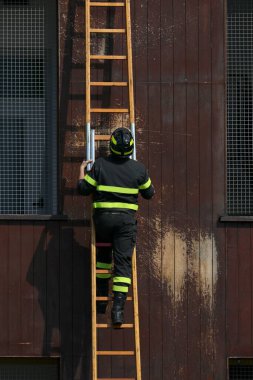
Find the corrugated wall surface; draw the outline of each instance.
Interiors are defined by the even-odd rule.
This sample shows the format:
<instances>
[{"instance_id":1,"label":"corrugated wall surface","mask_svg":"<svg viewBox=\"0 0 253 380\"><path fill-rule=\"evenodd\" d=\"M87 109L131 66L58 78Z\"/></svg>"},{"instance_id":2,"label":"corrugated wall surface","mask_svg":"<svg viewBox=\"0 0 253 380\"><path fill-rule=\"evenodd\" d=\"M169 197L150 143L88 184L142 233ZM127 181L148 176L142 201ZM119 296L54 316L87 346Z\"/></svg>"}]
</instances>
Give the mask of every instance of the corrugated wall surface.
<instances>
[{"instance_id":1,"label":"corrugated wall surface","mask_svg":"<svg viewBox=\"0 0 253 380\"><path fill-rule=\"evenodd\" d=\"M138 156L148 167L157 192L154 200L149 203L142 201L138 219L138 257L143 380L189 379L194 380L226 379L226 356L252 356L252 232L249 224L219 224L218 217L224 213L225 193L225 103L224 0L137 0L132 2L137 135L138 141ZM61 191L60 202L63 212L76 221L1 221L0 230L1 264L0 269L0 356L23 356L60 355L62 359L62 380L90 379L90 312L89 203L75 194L75 188L80 162L84 154L84 87L84 6L82 1L60 0L59 5L59 55L60 59L59 112ZM128 362L115 361L107 368L115 375L116 370L123 376L127 377ZM102 344L118 345L107 336Z\"/></svg>"}]
</instances>

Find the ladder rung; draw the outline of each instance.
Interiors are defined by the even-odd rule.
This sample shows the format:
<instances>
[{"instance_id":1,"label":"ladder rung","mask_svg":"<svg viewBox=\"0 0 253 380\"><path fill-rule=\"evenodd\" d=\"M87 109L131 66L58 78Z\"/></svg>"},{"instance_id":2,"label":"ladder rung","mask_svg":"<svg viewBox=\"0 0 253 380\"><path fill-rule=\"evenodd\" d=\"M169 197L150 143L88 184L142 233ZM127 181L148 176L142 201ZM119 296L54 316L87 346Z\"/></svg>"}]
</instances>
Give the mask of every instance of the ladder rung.
<instances>
[{"instance_id":1,"label":"ladder rung","mask_svg":"<svg viewBox=\"0 0 253 380\"><path fill-rule=\"evenodd\" d=\"M97 242L96 245L96 247L112 247L112 243L104 242L106 243L101 242Z\"/></svg>"},{"instance_id":2,"label":"ladder rung","mask_svg":"<svg viewBox=\"0 0 253 380\"><path fill-rule=\"evenodd\" d=\"M97 355L113 356L118 355L127 356L131 356L135 355L135 352L133 351L97 351Z\"/></svg>"},{"instance_id":3,"label":"ladder rung","mask_svg":"<svg viewBox=\"0 0 253 380\"><path fill-rule=\"evenodd\" d=\"M111 137L111 135L95 135L95 141L109 141Z\"/></svg>"},{"instance_id":4,"label":"ladder rung","mask_svg":"<svg viewBox=\"0 0 253 380\"><path fill-rule=\"evenodd\" d=\"M129 111L128 109L124 108L94 108L89 110L91 111L89 112L96 113L128 113Z\"/></svg>"},{"instance_id":5,"label":"ladder rung","mask_svg":"<svg viewBox=\"0 0 253 380\"><path fill-rule=\"evenodd\" d=\"M96 327L99 328L107 328L116 327L111 324L97 324ZM116 328L132 328L135 326L132 324L122 324L118 327Z\"/></svg>"},{"instance_id":6,"label":"ladder rung","mask_svg":"<svg viewBox=\"0 0 253 380\"><path fill-rule=\"evenodd\" d=\"M113 301L113 297L112 296L110 297L105 297L99 296L95 298L97 299L95 300L100 301L111 301L109 300ZM134 299L131 297L127 297L126 301L131 301Z\"/></svg>"},{"instance_id":7,"label":"ladder rung","mask_svg":"<svg viewBox=\"0 0 253 380\"><path fill-rule=\"evenodd\" d=\"M111 270L101 269L97 269L96 272L98 274L109 274L114 272Z\"/></svg>"},{"instance_id":8,"label":"ladder rung","mask_svg":"<svg viewBox=\"0 0 253 380\"><path fill-rule=\"evenodd\" d=\"M116 3L110 2L89 2L90 6L100 6L104 7L102 6L117 7L124 7L125 5L125 3L121 2L114 2Z\"/></svg>"},{"instance_id":9,"label":"ladder rung","mask_svg":"<svg viewBox=\"0 0 253 380\"><path fill-rule=\"evenodd\" d=\"M99 378L96 380L137 380L134 378Z\"/></svg>"},{"instance_id":10,"label":"ladder rung","mask_svg":"<svg viewBox=\"0 0 253 380\"><path fill-rule=\"evenodd\" d=\"M128 84L128 82L91 82L90 85L93 86L127 86Z\"/></svg>"},{"instance_id":11,"label":"ladder rung","mask_svg":"<svg viewBox=\"0 0 253 380\"><path fill-rule=\"evenodd\" d=\"M90 58L91 59L104 60L108 59L115 60L113 59L118 60L126 60L127 58L127 56L125 55L91 55Z\"/></svg>"},{"instance_id":12,"label":"ladder rung","mask_svg":"<svg viewBox=\"0 0 253 380\"><path fill-rule=\"evenodd\" d=\"M92 33L124 33L127 31L124 29L115 29L99 28L91 28L90 31Z\"/></svg>"}]
</instances>

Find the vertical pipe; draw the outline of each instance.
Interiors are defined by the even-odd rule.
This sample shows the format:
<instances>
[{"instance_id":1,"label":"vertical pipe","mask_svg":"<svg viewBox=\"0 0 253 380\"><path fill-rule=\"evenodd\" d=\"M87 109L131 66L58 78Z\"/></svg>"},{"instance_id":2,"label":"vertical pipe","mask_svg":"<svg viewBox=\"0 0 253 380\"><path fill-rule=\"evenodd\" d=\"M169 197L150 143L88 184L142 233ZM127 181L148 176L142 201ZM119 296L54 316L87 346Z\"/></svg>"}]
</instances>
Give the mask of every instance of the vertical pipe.
<instances>
[{"instance_id":1,"label":"vertical pipe","mask_svg":"<svg viewBox=\"0 0 253 380\"><path fill-rule=\"evenodd\" d=\"M91 159L90 150L91 148L90 147L91 143L90 139L91 140L90 136L91 132L90 127L90 123L88 123L90 122L86 123L86 159L87 161ZM91 165L88 165L87 170L89 170L89 166Z\"/></svg>"},{"instance_id":2,"label":"vertical pipe","mask_svg":"<svg viewBox=\"0 0 253 380\"><path fill-rule=\"evenodd\" d=\"M90 108L90 0L86 0L85 3L85 14L86 12L85 19L85 27L86 25L85 34L86 62L86 76L85 80L86 84L86 123L90 123L91 121Z\"/></svg>"},{"instance_id":3,"label":"vertical pipe","mask_svg":"<svg viewBox=\"0 0 253 380\"><path fill-rule=\"evenodd\" d=\"M90 158L93 162L94 164L95 158L95 130L93 129L91 129L91 133L90 135L91 139L90 150Z\"/></svg>"},{"instance_id":4,"label":"vertical pipe","mask_svg":"<svg viewBox=\"0 0 253 380\"><path fill-rule=\"evenodd\" d=\"M132 159L136 160L136 143L135 128L135 123L133 123L135 122L131 123L131 131L134 141L134 148L133 152Z\"/></svg>"},{"instance_id":5,"label":"vertical pipe","mask_svg":"<svg viewBox=\"0 0 253 380\"><path fill-rule=\"evenodd\" d=\"M85 24L86 30L85 28L86 58L86 75L85 79L86 85L86 160L90 160L90 128L91 124L90 111L90 0L86 0L85 3ZM90 170L90 165L88 165L87 170Z\"/></svg>"}]
</instances>

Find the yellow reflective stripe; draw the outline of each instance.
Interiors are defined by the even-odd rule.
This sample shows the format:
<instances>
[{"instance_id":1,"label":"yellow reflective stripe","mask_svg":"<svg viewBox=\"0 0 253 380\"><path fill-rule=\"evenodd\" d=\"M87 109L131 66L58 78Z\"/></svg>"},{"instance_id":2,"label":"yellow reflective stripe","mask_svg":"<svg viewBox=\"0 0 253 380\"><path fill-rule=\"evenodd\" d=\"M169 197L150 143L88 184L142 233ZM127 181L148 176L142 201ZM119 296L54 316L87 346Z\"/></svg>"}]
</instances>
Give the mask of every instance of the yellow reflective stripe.
<instances>
[{"instance_id":1,"label":"yellow reflective stripe","mask_svg":"<svg viewBox=\"0 0 253 380\"><path fill-rule=\"evenodd\" d=\"M115 291L127 293L128 291L128 287L113 285L113 286L112 290Z\"/></svg>"},{"instance_id":2,"label":"yellow reflective stripe","mask_svg":"<svg viewBox=\"0 0 253 380\"><path fill-rule=\"evenodd\" d=\"M131 147L134 143L134 140L132 139L131 138L130 145Z\"/></svg>"},{"instance_id":3,"label":"yellow reflective stripe","mask_svg":"<svg viewBox=\"0 0 253 380\"><path fill-rule=\"evenodd\" d=\"M112 268L112 264L111 263L107 263L97 262L96 265L97 268L104 269L110 269Z\"/></svg>"},{"instance_id":4,"label":"yellow reflective stripe","mask_svg":"<svg viewBox=\"0 0 253 380\"><path fill-rule=\"evenodd\" d=\"M111 147L110 146L111 151L116 154L118 155L122 155L122 153L118 151L117 151ZM124 152L124 155L130 155L133 151L133 149L127 152Z\"/></svg>"},{"instance_id":5,"label":"yellow reflective stripe","mask_svg":"<svg viewBox=\"0 0 253 380\"><path fill-rule=\"evenodd\" d=\"M118 282L122 283L131 284L131 280L130 278L122 277L114 277L113 280L114 284L116 281L116 283Z\"/></svg>"},{"instance_id":6,"label":"yellow reflective stripe","mask_svg":"<svg viewBox=\"0 0 253 380\"><path fill-rule=\"evenodd\" d=\"M96 274L96 277L99 278L107 279L111 278L111 274Z\"/></svg>"},{"instance_id":7,"label":"yellow reflective stripe","mask_svg":"<svg viewBox=\"0 0 253 380\"><path fill-rule=\"evenodd\" d=\"M121 155L121 152L116 151L116 150L111 147L110 146L111 151L115 153L116 154Z\"/></svg>"},{"instance_id":8,"label":"yellow reflective stripe","mask_svg":"<svg viewBox=\"0 0 253 380\"><path fill-rule=\"evenodd\" d=\"M114 192L126 194L138 194L139 190L140 189L128 188L120 187L110 186L102 185L98 185L96 189L96 190L101 191L110 192Z\"/></svg>"},{"instance_id":9,"label":"yellow reflective stripe","mask_svg":"<svg viewBox=\"0 0 253 380\"><path fill-rule=\"evenodd\" d=\"M114 137L113 135L111 138L111 139L114 144L117 145L117 142L115 138Z\"/></svg>"},{"instance_id":10,"label":"yellow reflective stripe","mask_svg":"<svg viewBox=\"0 0 253 380\"><path fill-rule=\"evenodd\" d=\"M139 189L146 189L150 187L151 183L150 177L147 182L140 186L139 185Z\"/></svg>"},{"instance_id":11,"label":"yellow reflective stripe","mask_svg":"<svg viewBox=\"0 0 253 380\"><path fill-rule=\"evenodd\" d=\"M85 180L90 184L93 186L97 186L97 182L91 177L87 174L86 175L84 178L84 180Z\"/></svg>"},{"instance_id":12,"label":"yellow reflective stripe","mask_svg":"<svg viewBox=\"0 0 253 380\"><path fill-rule=\"evenodd\" d=\"M93 205L94 208L119 208L135 210L135 211L138 210L138 205L134 204L123 203L117 202L94 202Z\"/></svg>"},{"instance_id":13,"label":"yellow reflective stripe","mask_svg":"<svg viewBox=\"0 0 253 380\"><path fill-rule=\"evenodd\" d=\"M132 150L124 153L124 155L129 155L133 152L133 148Z\"/></svg>"}]
</instances>

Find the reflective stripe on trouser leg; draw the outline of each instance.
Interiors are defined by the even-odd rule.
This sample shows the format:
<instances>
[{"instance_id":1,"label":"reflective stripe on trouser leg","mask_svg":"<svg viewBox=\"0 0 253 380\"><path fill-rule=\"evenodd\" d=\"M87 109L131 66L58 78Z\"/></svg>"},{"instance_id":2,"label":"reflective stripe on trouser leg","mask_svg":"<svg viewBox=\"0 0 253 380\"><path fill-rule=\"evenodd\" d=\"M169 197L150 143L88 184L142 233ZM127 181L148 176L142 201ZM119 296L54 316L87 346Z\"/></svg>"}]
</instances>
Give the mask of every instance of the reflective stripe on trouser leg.
<instances>
[{"instance_id":1,"label":"reflective stripe on trouser leg","mask_svg":"<svg viewBox=\"0 0 253 380\"><path fill-rule=\"evenodd\" d=\"M130 285L131 283L131 278L118 276L113 278L113 283L121 283Z\"/></svg>"},{"instance_id":2,"label":"reflective stripe on trouser leg","mask_svg":"<svg viewBox=\"0 0 253 380\"><path fill-rule=\"evenodd\" d=\"M112 290L115 292L119 292L128 293L128 286L124 286L114 285L113 286Z\"/></svg>"},{"instance_id":3,"label":"reflective stripe on trouser leg","mask_svg":"<svg viewBox=\"0 0 253 380\"><path fill-rule=\"evenodd\" d=\"M128 293L128 289L131 283L131 279L127 277L122 277L118 276L113 278L113 291L120 292Z\"/></svg>"},{"instance_id":4,"label":"reflective stripe on trouser leg","mask_svg":"<svg viewBox=\"0 0 253 380\"><path fill-rule=\"evenodd\" d=\"M99 269L105 269L110 270L112 267L112 263L107 263L99 262L99 260L96 264L96 268ZM97 278L107 279L111 278L111 273L99 273L97 274L96 275Z\"/></svg>"}]
</instances>

